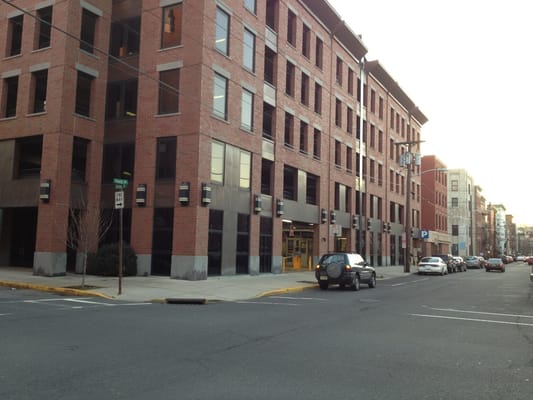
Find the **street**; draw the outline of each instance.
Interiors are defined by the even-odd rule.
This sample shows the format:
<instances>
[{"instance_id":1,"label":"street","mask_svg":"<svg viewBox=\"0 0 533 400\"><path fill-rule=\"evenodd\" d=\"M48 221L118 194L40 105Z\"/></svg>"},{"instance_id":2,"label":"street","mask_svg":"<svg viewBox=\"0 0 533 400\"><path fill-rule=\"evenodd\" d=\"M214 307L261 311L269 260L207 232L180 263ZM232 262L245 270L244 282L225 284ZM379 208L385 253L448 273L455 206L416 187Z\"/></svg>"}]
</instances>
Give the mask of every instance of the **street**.
<instances>
[{"instance_id":1,"label":"street","mask_svg":"<svg viewBox=\"0 0 533 400\"><path fill-rule=\"evenodd\" d=\"M326 291L312 289L301 292L236 302L201 305L182 305L131 303L99 299L61 297L44 293L0 288L0 398L6 400L45 399L306 399L533 399L533 288L526 263L516 262L507 266L505 273L471 270L442 277L410 275L378 282L376 289L364 287L358 292L333 287Z\"/></svg>"}]
</instances>

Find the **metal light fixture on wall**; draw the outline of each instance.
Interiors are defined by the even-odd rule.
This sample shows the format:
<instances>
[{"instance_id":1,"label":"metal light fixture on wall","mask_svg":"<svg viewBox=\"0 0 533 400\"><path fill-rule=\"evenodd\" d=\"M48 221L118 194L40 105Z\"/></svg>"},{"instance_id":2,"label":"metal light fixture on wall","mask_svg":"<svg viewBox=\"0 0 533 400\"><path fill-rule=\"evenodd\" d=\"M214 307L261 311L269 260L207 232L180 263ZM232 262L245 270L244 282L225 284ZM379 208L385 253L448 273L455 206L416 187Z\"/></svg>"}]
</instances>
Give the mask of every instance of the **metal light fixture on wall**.
<instances>
[{"instance_id":1,"label":"metal light fixture on wall","mask_svg":"<svg viewBox=\"0 0 533 400\"><path fill-rule=\"evenodd\" d=\"M136 193L136 198L135 198L137 206L142 207L146 206L147 190L147 185L145 184L140 184L137 186Z\"/></svg>"},{"instance_id":2,"label":"metal light fixture on wall","mask_svg":"<svg viewBox=\"0 0 533 400\"><path fill-rule=\"evenodd\" d=\"M356 215L352 215L352 225L353 229L358 229L359 227L358 220L358 216Z\"/></svg>"},{"instance_id":3,"label":"metal light fixture on wall","mask_svg":"<svg viewBox=\"0 0 533 400\"><path fill-rule=\"evenodd\" d=\"M257 194L255 195L254 196L254 212L256 213L260 213L262 210L262 200L261 195Z\"/></svg>"},{"instance_id":4,"label":"metal light fixture on wall","mask_svg":"<svg viewBox=\"0 0 533 400\"><path fill-rule=\"evenodd\" d=\"M208 206L211 202L211 189L210 185L206 183L202 183L201 188L201 201L203 206Z\"/></svg>"},{"instance_id":5,"label":"metal light fixture on wall","mask_svg":"<svg viewBox=\"0 0 533 400\"><path fill-rule=\"evenodd\" d=\"M178 200L182 206L185 206L189 204L190 198L190 182L182 182L179 187L179 191Z\"/></svg>"},{"instance_id":6,"label":"metal light fixture on wall","mask_svg":"<svg viewBox=\"0 0 533 400\"><path fill-rule=\"evenodd\" d=\"M321 223L323 223L323 224L327 222L327 210L323 208L321 210Z\"/></svg>"},{"instance_id":7,"label":"metal light fixture on wall","mask_svg":"<svg viewBox=\"0 0 533 400\"><path fill-rule=\"evenodd\" d=\"M330 213L330 224L336 224L336 212L333 210L331 210Z\"/></svg>"},{"instance_id":8,"label":"metal light fixture on wall","mask_svg":"<svg viewBox=\"0 0 533 400\"><path fill-rule=\"evenodd\" d=\"M278 199L276 202L276 213L278 217L284 215L284 204L283 200Z\"/></svg>"},{"instance_id":9,"label":"metal light fixture on wall","mask_svg":"<svg viewBox=\"0 0 533 400\"><path fill-rule=\"evenodd\" d=\"M40 200L44 202L44 203L48 203L50 199L51 187L51 180L49 179L44 179L40 184L40 194L39 196Z\"/></svg>"}]
</instances>

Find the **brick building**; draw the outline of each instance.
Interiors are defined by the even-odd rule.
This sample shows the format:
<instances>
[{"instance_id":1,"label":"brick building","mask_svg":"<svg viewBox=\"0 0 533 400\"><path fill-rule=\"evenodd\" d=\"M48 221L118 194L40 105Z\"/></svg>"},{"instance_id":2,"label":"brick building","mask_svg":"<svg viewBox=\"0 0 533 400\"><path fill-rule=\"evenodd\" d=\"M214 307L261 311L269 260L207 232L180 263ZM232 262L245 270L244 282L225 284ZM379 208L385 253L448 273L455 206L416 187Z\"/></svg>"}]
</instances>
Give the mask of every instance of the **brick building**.
<instances>
[{"instance_id":1,"label":"brick building","mask_svg":"<svg viewBox=\"0 0 533 400\"><path fill-rule=\"evenodd\" d=\"M127 179L124 215L124 237L137 252L139 275L159 274L192 281L218 275L272 273L311 267L321 253L333 250L360 251L374 265L401 264L407 192L411 195L411 224L415 238L421 225L420 166L412 162L413 179L407 182L407 169L399 164L409 142L415 142L410 151L419 152L421 129L427 118L378 61L365 61L366 47L326 1L316 0L143 0L69 0L61 2L20 0L15 3L0 3L0 79L0 209L1 223L0 264L32 266L35 273L53 276L75 267L75 257L65 244L71 209L83 214L94 207L114 216L114 178ZM118 222L104 240L118 240Z\"/></svg>"}]
</instances>

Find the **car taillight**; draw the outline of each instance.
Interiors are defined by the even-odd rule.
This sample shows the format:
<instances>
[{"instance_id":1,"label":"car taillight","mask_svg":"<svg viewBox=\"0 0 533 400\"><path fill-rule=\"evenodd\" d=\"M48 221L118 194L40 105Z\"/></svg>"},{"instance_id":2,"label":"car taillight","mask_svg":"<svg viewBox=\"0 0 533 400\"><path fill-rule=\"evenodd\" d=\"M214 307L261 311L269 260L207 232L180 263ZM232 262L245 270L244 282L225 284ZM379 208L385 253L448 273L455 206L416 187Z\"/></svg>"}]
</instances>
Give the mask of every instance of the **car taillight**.
<instances>
[{"instance_id":1,"label":"car taillight","mask_svg":"<svg viewBox=\"0 0 533 400\"><path fill-rule=\"evenodd\" d=\"M320 264L317 264L315 268L316 269L320 269Z\"/></svg>"},{"instance_id":2,"label":"car taillight","mask_svg":"<svg viewBox=\"0 0 533 400\"><path fill-rule=\"evenodd\" d=\"M351 266L347 264L346 263L345 268L347 271L350 270L351 270Z\"/></svg>"}]
</instances>

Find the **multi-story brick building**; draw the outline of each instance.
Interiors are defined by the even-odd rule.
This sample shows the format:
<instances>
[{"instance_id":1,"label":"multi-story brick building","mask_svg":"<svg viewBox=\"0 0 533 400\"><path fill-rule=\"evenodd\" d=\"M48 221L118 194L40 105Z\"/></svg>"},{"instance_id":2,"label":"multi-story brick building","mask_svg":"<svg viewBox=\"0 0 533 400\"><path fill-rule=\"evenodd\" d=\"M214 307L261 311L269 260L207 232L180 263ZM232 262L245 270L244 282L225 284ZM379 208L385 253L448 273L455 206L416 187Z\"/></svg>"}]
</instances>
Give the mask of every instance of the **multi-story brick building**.
<instances>
[{"instance_id":1,"label":"multi-story brick building","mask_svg":"<svg viewBox=\"0 0 533 400\"><path fill-rule=\"evenodd\" d=\"M124 215L124 237L137 252L139 274L161 274L184 279L204 279L211 275L248 274L306 268L323 252L338 249L361 251L374 266L401 263L406 191L412 195L410 226L420 229L420 165L411 164L415 176L407 183L407 171L398 164L410 141L416 153L426 117L378 61L365 62L366 47L326 1L316 0L143 0L68 0L63 2L24 0L0 3L0 53L0 114L0 204L2 220L0 263L32 266L36 274L62 275L71 264L64 239L69 227L69 210L99 208L110 213L114 206L114 178L127 179ZM117 240L118 225L114 225L106 240Z\"/></svg>"},{"instance_id":2,"label":"multi-story brick building","mask_svg":"<svg viewBox=\"0 0 533 400\"><path fill-rule=\"evenodd\" d=\"M426 237L420 245L421 252L424 257L433 254L446 254L451 252L451 237L448 228L448 179L446 165L434 155L427 155L422 158L422 229L427 232Z\"/></svg>"}]
</instances>

